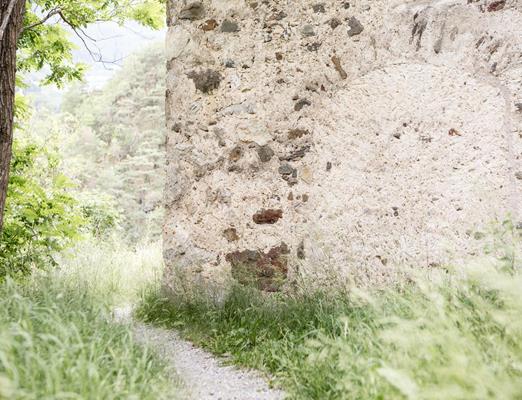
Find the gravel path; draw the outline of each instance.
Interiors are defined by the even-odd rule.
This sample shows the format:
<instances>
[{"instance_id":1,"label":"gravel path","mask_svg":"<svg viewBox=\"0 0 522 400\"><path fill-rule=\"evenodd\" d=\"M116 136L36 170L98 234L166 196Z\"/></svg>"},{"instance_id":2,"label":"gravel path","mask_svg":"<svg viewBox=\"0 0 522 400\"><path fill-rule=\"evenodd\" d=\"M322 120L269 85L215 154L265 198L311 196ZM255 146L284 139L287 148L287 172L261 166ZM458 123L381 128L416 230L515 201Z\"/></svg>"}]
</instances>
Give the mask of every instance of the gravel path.
<instances>
[{"instance_id":1,"label":"gravel path","mask_svg":"<svg viewBox=\"0 0 522 400\"><path fill-rule=\"evenodd\" d=\"M284 398L284 392L277 390L271 389L261 375L252 371L241 370L236 367L223 365L221 361L207 352L180 338L177 332L141 324L135 324L135 336L137 340L150 346L155 349L157 353L169 362L182 382L183 390L182 399L203 400L278 400ZM130 307L115 310L114 315L117 320L129 320L131 313Z\"/></svg>"}]
</instances>

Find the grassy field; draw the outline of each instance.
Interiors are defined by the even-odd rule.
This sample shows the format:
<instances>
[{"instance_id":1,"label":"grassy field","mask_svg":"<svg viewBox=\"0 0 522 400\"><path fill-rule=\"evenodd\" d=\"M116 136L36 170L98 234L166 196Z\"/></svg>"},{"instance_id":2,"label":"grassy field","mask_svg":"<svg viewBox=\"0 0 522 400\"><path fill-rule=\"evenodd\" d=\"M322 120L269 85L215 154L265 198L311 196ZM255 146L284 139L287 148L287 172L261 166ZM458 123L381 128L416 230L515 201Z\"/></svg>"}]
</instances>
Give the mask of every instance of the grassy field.
<instances>
[{"instance_id":1,"label":"grassy field","mask_svg":"<svg viewBox=\"0 0 522 400\"><path fill-rule=\"evenodd\" d=\"M458 274L445 271L432 271L429 278L422 274L411 274L411 281L383 290L330 289L327 293L303 289L295 293L267 295L245 287L235 286L224 299L217 301L212 294L203 296L204 291L197 287L167 297L155 286L145 293L137 315L144 320L180 330L188 338L217 354L228 355L233 363L259 369L273 374L276 384L286 389L292 399L522 399L522 277L512 266L491 259L459 270Z\"/></svg>"},{"instance_id":2,"label":"grassy field","mask_svg":"<svg viewBox=\"0 0 522 400\"><path fill-rule=\"evenodd\" d=\"M175 389L170 382L166 367L153 352L136 344L133 339L130 326L113 322L111 309L116 304L131 300L138 290L138 282L146 282L148 276L161 269L161 253L158 246L146 247L133 251L85 243L73 250L70 258L64 258L59 269L46 273L38 273L24 282L6 281L0 284L0 399L97 399L150 399L175 398Z\"/></svg>"}]
</instances>

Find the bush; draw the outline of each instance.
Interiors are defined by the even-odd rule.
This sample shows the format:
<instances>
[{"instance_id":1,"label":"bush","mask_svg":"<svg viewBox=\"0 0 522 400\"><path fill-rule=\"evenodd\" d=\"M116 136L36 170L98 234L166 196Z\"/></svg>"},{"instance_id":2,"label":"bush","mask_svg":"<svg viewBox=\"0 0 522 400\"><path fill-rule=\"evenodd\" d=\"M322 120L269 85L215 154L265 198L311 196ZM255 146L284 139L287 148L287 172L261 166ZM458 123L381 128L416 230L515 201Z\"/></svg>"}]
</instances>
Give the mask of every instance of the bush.
<instances>
[{"instance_id":1,"label":"bush","mask_svg":"<svg viewBox=\"0 0 522 400\"><path fill-rule=\"evenodd\" d=\"M85 222L78 207L77 202L70 193L71 183L65 176L58 171L58 160L53 152L34 144L25 144L15 141L13 151L3 230L0 239L0 279L8 275L26 275L33 269L55 264L54 255L74 242L79 236L79 229Z\"/></svg>"},{"instance_id":2,"label":"bush","mask_svg":"<svg viewBox=\"0 0 522 400\"><path fill-rule=\"evenodd\" d=\"M80 209L83 216L87 222L83 230L94 237L100 239L105 239L112 234L120 230L120 223L122 216L117 207L115 200L111 196L101 193L83 192L78 195Z\"/></svg>"}]
</instances>

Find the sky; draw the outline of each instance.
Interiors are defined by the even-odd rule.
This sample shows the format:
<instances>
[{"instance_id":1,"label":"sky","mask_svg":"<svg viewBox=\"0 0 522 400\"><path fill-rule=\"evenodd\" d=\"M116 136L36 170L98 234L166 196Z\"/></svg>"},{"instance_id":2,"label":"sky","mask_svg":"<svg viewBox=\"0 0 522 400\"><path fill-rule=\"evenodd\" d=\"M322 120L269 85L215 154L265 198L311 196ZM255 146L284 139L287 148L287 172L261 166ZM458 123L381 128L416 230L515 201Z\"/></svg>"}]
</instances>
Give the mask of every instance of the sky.
<instances>
[{"instance_id":1,"label":"sky","mask_svg":"<svg viewBox=\"0 0 522 400\"><path fill-rule=\"evenodd\" d=\"M96 39L96 42L87 42L91 51L97 55L101 54L104 62L96 62L80 40L73 36L74 41L78 47L74 55L77 60L89 65L89 70L86 75L86 81L89 86L97 89L103 86L107 81L121 66L125 58L137 50L153 42L162 40L165 35L165 31L155 31L144 27L134 22L131 22L122 27L114 23L102 23L90 26L87 32L89 36Z\"/></svg>"}]
</instances>

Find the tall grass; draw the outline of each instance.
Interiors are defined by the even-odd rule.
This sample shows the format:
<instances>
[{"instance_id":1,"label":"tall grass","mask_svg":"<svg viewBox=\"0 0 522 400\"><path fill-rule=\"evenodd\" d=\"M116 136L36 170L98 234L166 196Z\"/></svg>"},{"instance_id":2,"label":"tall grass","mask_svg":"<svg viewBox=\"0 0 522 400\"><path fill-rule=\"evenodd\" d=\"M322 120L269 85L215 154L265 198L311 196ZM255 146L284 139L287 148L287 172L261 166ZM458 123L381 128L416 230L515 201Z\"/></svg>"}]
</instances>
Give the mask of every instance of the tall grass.
<instances>
[{"instance_id":1,"label":"tall grass","mask_svg":"<svg viewBox=\"0 0 522 400\"><path fill-rule=\"evenodd\" d=\"M513 268L487 260L452 273L444 270L431 271L430 275L409 272L410 281L379 290L332 289L324 291L303 290L298 293L267 295L250 288L234 286L225 298L218 301L197 288L167 296L157 287L146 292L137 313L144 320L179 329L188 338L218 354L227 354L232 362L272 373L277 383L287 390L292 399L522 399L522 276Z\"/></svg>"},{"instance_id":2,"label":"tall grass","mask_svg":"<svg viewBox=\"0 0 522 400\"><path fill-rule=\"evenodd\" d=\"M55 276L59 276L62 281L69 281L69 285L80 284L86 287L94 298L115 304L134 303L138 298L141 291L150 282L157 282L162 273L163 269L162 251L160 242L138 245L134 248L130 248L115 239L104 242L83 241L68 252L63 254L59 261L59 267L54 272Z\"/></svg>"},{"instance_id":3,"label":"tall grass","mask_svg":"<svg viewBox=\"0 0 522 400\"><path fill-rule=\"evenodd\" d=\"M25 282L6 281L0 285L0 399L148 399L175 398L166 366L152 351L135 343L130 325L113 322L111 307L117 302L127 300L138 289L137 285L129 289L129 282L146 281L143 274L129 278L126 274L136 274L158 258L156 254L160 248L134 251L120 249L116 252L111 251L109 245L105 248L83 243L76 251L75 258L64 259L61 269L36 275Z\"/></svg>"}]
</instances>

